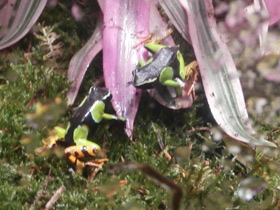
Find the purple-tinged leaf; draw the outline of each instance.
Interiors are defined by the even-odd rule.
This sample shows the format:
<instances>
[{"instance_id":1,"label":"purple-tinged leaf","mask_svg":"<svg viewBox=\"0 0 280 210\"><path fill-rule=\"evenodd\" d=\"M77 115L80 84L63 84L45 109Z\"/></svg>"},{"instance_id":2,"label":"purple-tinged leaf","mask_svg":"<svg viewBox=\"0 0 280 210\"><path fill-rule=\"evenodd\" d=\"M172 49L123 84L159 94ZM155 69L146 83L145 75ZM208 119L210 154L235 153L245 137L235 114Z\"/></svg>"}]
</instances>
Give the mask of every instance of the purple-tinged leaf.
<instances>
[{"instance_id":1,"label":"purple-tinged leaf","mask_svg":"<svg viewBox=\"0 0 280 210\"><path fill-rule=\"evenodd\" d=\"M1 28L0 31L0 50L10 46L18 41L25 35L26 35L37 20L44 8L46 4L47 0L4 0L6 1L1 1L0 6L0 24Z\"/></svg>"},{"instance_id":2,"label":"purple-tinged leaf","mask_svg":"<svg viewBox=\"0 0 280 210\"><path fill-rule=\"evenodd\" d=\"M159 2L161 6L162 7L169 18L183 38L190 43L190 37L188 31L188 24L187 15L185 11L183 9L179 2L179 0L171 0L173 1L167 0L160 0Z\"/></svg>"},{"instance_id":3,"label":"purple-tinged leaf","mask_svg":"<svg viewBox=\"0 0 280 210\"><path fill-rule=\"evenodd\" d=\"M136 66L139 59L145 58L147 52L142 45L137 45L142 41L138 38L143 38L149 34L150 1L134 0L104 0L104 20L103 43L103 60L104 76L106 87L110 89L112 93L112 104L118 116L122 116L126 118L126 133L130 138L132 135L133 125L141 94L141 91L137 90L131 83L132 79L132 72Z\"/></svg>"},{"instance_id":4,"label":"purple-tinged leaf","mask_svg":"<svg viewBox=\"0 0 280 210\"><path fill-rule=\"evenodd\" d=\"M249 144L253 146L260 145L271 146L276 147L274 143L262 139L258 139L252 136L253 132L251 127L248 124L248 116L241 86L238 76L236 68L230 53L225 43L220 40L220 35L217 31L216 20L215 22L212 0L180 0L187 12L189 23L189 32L195 53L200 69L201 77L208 102L213 115L218 124L230 136L235 139Z\"/></svg>"},{"instance_id":5,"label":"purple-tinged leaf","mask_svg":"<svg viewBox=\"0 0 280 210\"><path fill-rule=\"evenodd\" d=\"M104 7L104 0L97 0L100 8L101 8L101 9L103 13Z\"/></svg>"},{"instance_id":6,"label":"purple-tinged leaf","mask_svg":"<svg viewBox=\"0 0 280 210\"><path fill-rule=\"evenodd\" d=\"M161 16L159 13L158 9L157 9L155 4L151 4L151 9L149 21L149 30L151 34L157 36L158 38L162 38L167 37L160 43L165 44L163 45L173 46L175 45L174 41L171 36L166 37L168 30L168 26L166 22L163 21Z\"/></svg>"},{"instance_id":7,"label":"purple-tinged leaf","mask_svg":"<svg viewBox=\"0 0 280 210\"><path fill-rule=\"evenodd\" d=\"M68 79L71 83L71 85L67 94L67 99L68 105L72 105L77 95L84 76L91 62L97 54L102 48L102 26L103 16L98 19L96 28L91 37L87 42L83 48L78 51L71 60L69 65L68 74Z\"/></svg>"},{"instance_id":8,"label":"purple-tinged leaf","mask_svg":"<svg viewBox=\"0 0 280 210\"><path fill-rule=\"evenodd\" d=\"M192 95L187 95L186 91L185 90L181 90L183 91L183 95L181 96L176 96L176 93L174 88L170 87L171 88L163 87L156 87L156 88L148 90L148 93L156 100L162 105L170 109L174 109L175 110L187 108L191 107L193 103L193 99Z\"/></svg>"},{"instance_id":9,"label":"purple-tinged leaf","mask_svg":"<svg viewBox=\"0 0 280 210\"><path fill-rule=\"evenodd\" d=\"M280 0L264 0L269 14L269 25L272 25L278 22L280 18Z\"/></svg>"}]
</instances>

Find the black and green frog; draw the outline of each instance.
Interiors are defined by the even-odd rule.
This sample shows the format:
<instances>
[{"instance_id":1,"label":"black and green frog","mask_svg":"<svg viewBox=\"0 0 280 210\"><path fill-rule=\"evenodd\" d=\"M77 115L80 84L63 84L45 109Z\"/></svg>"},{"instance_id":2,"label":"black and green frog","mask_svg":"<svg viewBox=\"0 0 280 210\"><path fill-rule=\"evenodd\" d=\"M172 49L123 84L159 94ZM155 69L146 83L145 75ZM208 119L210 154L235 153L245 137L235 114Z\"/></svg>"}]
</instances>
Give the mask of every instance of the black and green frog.
<instances>
[{"instance_id":1,"label":"black and green frog","mask_svg":"<svg viewBox=\"0 0 280 210\"><path fill-rule=\"evenodd\" d=\"M146 62L140 61L139 63L139 67L133 71L133 85L138 88L147 89L152 88L158 85L158 84L175 87L181 87L185 78L185 73L184 68L185 68L183 56L179 50L179 46L175 46L169 47L163 45L157 44L152 44L148 43L144 45L146 48L155 53L155 55L151 59ZM182 83L179 82L182 81Z\"/></svg>"},{"instance_id":2,"label":"black and green frog","mask_svg":"<svg viewBox=\"0 0 280 210\"><path fill-rule=\"evenodd\" d=\"M105 113L105 108L111 100L111 92L106 88L95 87L91 87L88 94L74 112L66 129L57 126L55 129L57 137L54 141L47 146L52 147L58 144L62 145L66 147L64 151L66 157L71 163L75 164L76 168L83 168L87 166L97 166L101 163L109 160L107 158L99 159L88 161L82 161L83 158L88 157L96 157L98 152L100 149L99 145L87 139L88 138L89 128L91 128L99 123L104 119L125 121L125 118L116 116L111 114Z\"/></svg>"},{"instance_id":3,"label":"black and green frog","mask_svg":"<svg viewBox=\"0 0 280 210\"><path fill-rule=\"evenodd\" d=\"M188 99L192 93L195 99L194 90L194 85L197 79L198 75L198 66L196 61L194 61L189 64L185 66L185 63L182 54L179 49L179 46L167 46L159 44L149 43L144 45L148 50L154 53L153 57L146 62L140 61L137 68L133 72L133 84L136 88L145 89L149 89L152 96L160 100L160 103L166 105L167 107L175 109L185 107L178 101L185 101L187 107L189 102Z\"/></svg>"}]
</instances>

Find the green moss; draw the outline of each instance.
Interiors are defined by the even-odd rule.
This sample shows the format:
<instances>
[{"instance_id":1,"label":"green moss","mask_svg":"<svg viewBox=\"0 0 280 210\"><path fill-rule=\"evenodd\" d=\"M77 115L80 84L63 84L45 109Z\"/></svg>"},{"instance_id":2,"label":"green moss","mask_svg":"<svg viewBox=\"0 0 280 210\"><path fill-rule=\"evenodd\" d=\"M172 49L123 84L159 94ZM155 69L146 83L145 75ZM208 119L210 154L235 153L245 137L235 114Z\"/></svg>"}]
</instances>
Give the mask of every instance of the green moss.
<instances>
[{"instance_id":1,"label":"green moss","mask_svg":"<svg viewBox=\"0 0 280 210\"><path fill-rule=\"evenodd\" d=\"M91 138L105 149L107 156L110 160L91 182L87 179L92 175L92 169L85 170L83 175L74 174L73 166L67 162L65 158L60 158L53 154L43 157L36 154L33 150L43 145L41 140L46 137L55 124L59 123L65 125L72 111L67 109L64 103L60 105L55 102L55 98L59 97L64 100L68 85L65 77L69 60L76 50L79 49L89 35L88 28L95 25L89 25L88 21L77 23L73 20L68 10L71 5L68 1L64 1L54 10L46 10L40 19L43 24L62 37L56 40L63 42L61 49L62 56L55 59L42 59L49 50L39 45L42 41L30 35L12 48L1 53L0 68L0 189L1 209L42 209L60 186L64 185L66 190L55 204L55 209L170 209L171 193L137 170L110 171L110 166L123 160L150 165L167 178L177 183L183 190L182 209L224 209L228 208L239 209L278 209L279 185L279 156L277 151L272 151L275 155L265 160L255 157L258 161L254 162L252 168L248 168L231 155L222 142L214 142L208 131L190 131L194 128L209 126L213 121L204 97L200 94L194 105L187 110L173 111L161 106L145 94L141 100L135 123L134 138L133 142L126 137L123 131L123 124L118 122L102 122L95 131ZM235 193L244 178L254 176L264 179L267 184L250 202L242 201ZM36 112L36 106L38 102L48 107L47 115L37 116L29 115ZM27 55L25 52L30 39L32 47ZM266 124L261 127L267 132L271 131L270 126ZM27 136L31 143L23 144L22 139ZM93 65L101 66L101 59L97 59ZM97 78L100 72L94 72L90 77ZM280 133L272 133L271 138L278 138ZM86 81L84 90L85 94L90 82ZM127 181L123 187L118 184L121 180ZM167 153L173 157L171 161L167 157ZM52 116L52 120L47 120L46 116ZM261 150L258 154L265 152Z\"/></svg>"}]
</instances>

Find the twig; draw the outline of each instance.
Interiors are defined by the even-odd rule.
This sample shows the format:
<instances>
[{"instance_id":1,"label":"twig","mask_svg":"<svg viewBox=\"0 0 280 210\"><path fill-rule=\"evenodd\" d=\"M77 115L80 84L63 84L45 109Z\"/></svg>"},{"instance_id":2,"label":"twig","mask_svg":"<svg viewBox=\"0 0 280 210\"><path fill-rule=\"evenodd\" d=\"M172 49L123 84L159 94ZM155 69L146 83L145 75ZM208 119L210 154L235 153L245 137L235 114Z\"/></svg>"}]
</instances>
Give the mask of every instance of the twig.
<instances>
[{"instance_id":1,"label":"twig","mask_svg":"<svg viewBox=\"0 0 280 210\"><path fill-rule=\"evenodd\" d=\"M183 195L183 192L180 186L176 185L174 182L168 179L156 170L150 166L145 164L133 163L124 163L120 164L114 165L112 169L118 171L124 169L136 169L140 171L158 183L165 188L171 191L172 193L172 210L177 210L179 209L181 200Z\"/></svg>"},{"instance_id":2,"label":"twig","mask_svg":"<svg viewBox=\"0 0 280 210\"><path fill-rule=\"evenodd\" d=\"M44 210L47 210L52 208L55 203L60 197L62 193L66 190L66 187L63 185L59 188L58 189L48 202L46 205Z\"/></svg>"},{"instance_id":3,"label":"twig","mask_svg":"<svg viewBox=\"0 0 280 210\"><path fill-rule=\"evenodd\" d=\"M272 135L277 133L280 132L280 129L276 129L278 130L271 131L270 134Z\"/></svg>"},{"instance_id":4,"label":"twig","mask_svg":"<svg viewBox=\"0 0 280 210\"><path fill-rule=\"evenodd\" d=\"M92 182L96 176L99 171L99 169L104 165L104 161L103 163L100 163L100 166L95 168L91 175L90 175L88 179L90 183L91 182Z\"/></svg>"},{"instance_id":5,"label":"twig","mask_svg":"<svg viewBox=\"0 0 280 210\"><path fill-rule=\"evenodd\" d=\"M120 157L122 162L124 163L125 161L124 157L121 155L121 157Z\"/></svg>"},{"instance_id":6,"label":"twig","mask_svg":"<svg viewBox=\"0 0 280 210\"><path fill-rule=\"evenodd\" d=\"M196 127L198 128L193 128L190 130L186 132L188 133L186 133L188 136L192 134L193 132L198 131L208 131L211 129L208 127Z\"/></svg>"},{"instance_id":7,"label":"twig","mask_svg":"<svg viewBox=\"0 0 280 210\"><path fill-rule=\"evenodd\" d=\"M157 141L162 151L163 150L164 150L165 147L163 141L162 140L162 136L160 130L157 128L156 127L153 123L152 126L152 127L154 131L157 135Z\"/></svg>"},{"instance_id":8,"label":"twig","mask_svg":"<svg viewBox=\"0 0 280 210\"><path fill-rule=\"evenodd\" d=\"M162 140L162 136L159 129L157 129L153 124L153 128L154 130L157 134L157 140L160 147L164 155L168 160L168 161L172 161L172 155L170 155L170 154L165 148L164 144ZM177 165L175 161L173 161L174 166L178 168L181 172L184 178L185 177L187 176L187 172L178 164ZM158 156L160 155L154 150L154 153Z\"/></svg>"},{"instance_id":9,"label":"twig","mask_svg":"<svg viewBox=\"0 0 280 210\"><path fill-rule=\"evenodd\" d=\"M46 187L50 181L54 180L54 178L50 176L51 171L50 169L49 174L42 186L42 189L37 192L36 196L34 201L30 207L30 210L36 209L35 208L35 207L38 202L43 195L44 191Z\"/></svg>"}]
</instances>

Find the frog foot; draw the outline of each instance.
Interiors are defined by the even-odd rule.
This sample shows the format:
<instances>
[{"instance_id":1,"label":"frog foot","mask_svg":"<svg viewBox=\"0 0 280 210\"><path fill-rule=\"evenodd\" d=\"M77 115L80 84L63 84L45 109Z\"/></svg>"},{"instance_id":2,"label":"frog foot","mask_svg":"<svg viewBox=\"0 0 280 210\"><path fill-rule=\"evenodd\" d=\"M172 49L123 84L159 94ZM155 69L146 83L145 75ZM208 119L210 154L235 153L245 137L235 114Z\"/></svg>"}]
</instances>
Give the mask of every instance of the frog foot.
<instances>
[{"instance_id":1,"label":"frog foot","mask_svg":"<svg viewBox=\"0 0 280 210\"><path fill-rule=\"evenodd\" d=\"M101 159L91 160L84 163L86 167L87 166L92 166L97 168L102 167L104 163L109 161L109 159L105 158Z\"/></svg>"},{"instance_id":2,"label":"frog foot","mask_svg":"<svg viewBox=\"0 0 280 210\"><path fill-rule=\"evenodd\" d=\"M106 158L88 161L84 161L80 160L86 157L96 157L99 149L95 149L97 148L94 146L83 146L77 145L75 146L71 146L66 148L64 152L68 160L78 168L84 168L88 166L100 167L101 166L106 162L109 160Z\"/></svg>"}]
</instances>

